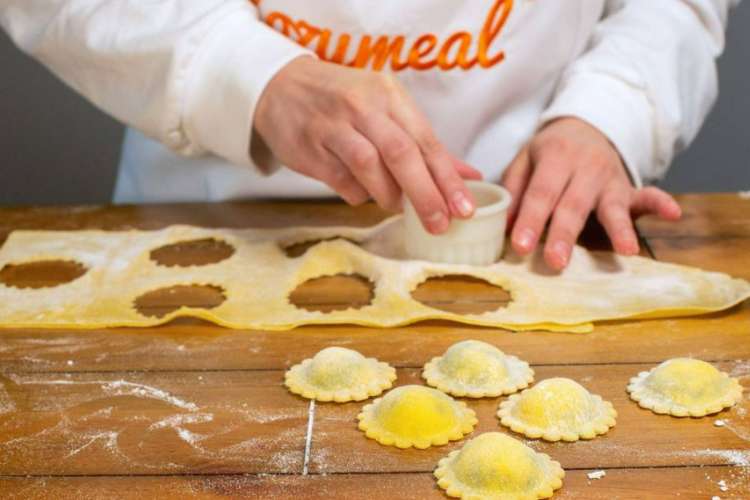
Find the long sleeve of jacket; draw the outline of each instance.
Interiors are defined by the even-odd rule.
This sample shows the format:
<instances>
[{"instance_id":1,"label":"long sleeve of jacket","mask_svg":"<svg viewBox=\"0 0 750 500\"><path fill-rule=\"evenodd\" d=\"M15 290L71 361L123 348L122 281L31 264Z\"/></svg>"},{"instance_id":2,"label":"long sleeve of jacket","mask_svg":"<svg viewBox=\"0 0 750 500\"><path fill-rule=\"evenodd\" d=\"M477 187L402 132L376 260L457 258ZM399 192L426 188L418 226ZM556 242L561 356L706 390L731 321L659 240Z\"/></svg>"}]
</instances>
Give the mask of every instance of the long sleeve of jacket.
<instances>
[{"instance_id":1,"label":"long sleeve of jacket","mask_svg":"<svg viewBox=\"0 0 750 500\"><path fill-rule=\"evenodd\" d=\"M740 0L609 0L603 17L590 40L587 50L569 66L562 78L556 95L541 119L542 123L563 116L576 116L600 129L618 149L637 185L657 179L664 175L675 154L686 147L698 133L718 94L716 59L724 48L724 31L730 6Z\"/></svg>"},{"instance_id":2,"label":"long sleeve of jacket","mask_svg":"<svg viewBox=\"0 0 750 500\"><path fill-rule=\"evenodd\" d=\"M268 81L290 60L308 52L259 21L256 7L246 0L3 0L0 4L0 24L20 48L43 63L60 78L103 110L125 123L138 129L183 155L215 154L237 165L253 166L249 151L255 107Z\"/></svg>"}]
</instances>

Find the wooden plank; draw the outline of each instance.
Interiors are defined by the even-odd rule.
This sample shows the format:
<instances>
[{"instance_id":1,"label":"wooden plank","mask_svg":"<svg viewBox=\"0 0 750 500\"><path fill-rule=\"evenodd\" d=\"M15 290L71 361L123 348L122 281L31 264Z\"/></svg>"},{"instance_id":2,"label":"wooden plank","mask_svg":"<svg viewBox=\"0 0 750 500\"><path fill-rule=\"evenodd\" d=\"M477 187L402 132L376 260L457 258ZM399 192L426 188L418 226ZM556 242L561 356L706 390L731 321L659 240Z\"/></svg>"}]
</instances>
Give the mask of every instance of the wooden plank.
<instances>
[{"instance_id":1,"label":"wooden plank","mask_svg":"<svg viewBox=\"0 0 750 500\"><path fill-rule=\"evenodd\" d=\"M202 372L75 374L6 374L0 377L0 475L33 474L148 474L265 472L290 473L302 471L309 404L281 388L282 372Z\"/></svg>"},{"instance_id":2,"label":"wooden plank","mask_svg":"<svg viewBox=\"0 0 750 500\"><path fill-rule=\"evenodd\" d=\"M746 399L735 408L705 419L682 419L656 415L639 407L629 399L625 389L629 379L640 371L648 369L650 365L624 365L620 366L562 366L537 368L537 381L556 376L570 377L580 382L592 392L612 402L619 414L616 426L604 436L591 440L572 443L549 443L538 440L521 439L535 449L548 454L567 468L592 468L674 466L709 464L750 464L750 450L747 439L750 434L750 402ZM310 464L310 470L317 473L396 472L426 472L432 470L439 459L462 445L462 441L441 447L434 447L424 450L411 449L403 450L378 444L356 429L356 417L363 405L355 403L317 405ZM490 431L508 432L516 438L523 438L501 426L496 416L499 398L466 401L469 407L476 411L479 422L472 435ZM400 370L398 384L422 383L417 370ZM722 368L744 374L743 383L750 385L748 363L740 365L722 364ZM730 427L717 427L712 424L716 418L726 419Z\"/></svg>"},{"instance_id":3,"label":"wooden plank","mask_svg":"<svg viewBox=\"0 0 750 500\"><path fill-rule=\"evenodd\" d=\"M326 347L337 345L351 348L401 367L418 367L456 342L468 339L483 340L535 364L657 362L676 356L695 356L710 360L750 359L750 301L731 310L699 317L631 322L614 322L597 324L594 332L582 335L541 332L512 333L501 330L433 322L386 330L351 326L310 326L287 332L238 331L224 329L192 320L182 320L157 328L79 331L67 330L4 330L0 332L0 364L5 370L42 372L71 371L266 369L284 369Z\"/></svg>"},{"instance_id":4,"label":"wooden plank","mask_svg":"<svg viewBox=\"0 0 750 500\"><path fill-rule=\"evenodd\" d=\"M158 204L148 205L57 206L39 207L0 207L0 228L71 230L93 228L108 230L145 229L156 229L175 224L187 224L205 227L276 227L302 225L343 225L366 226L377 223L389 215L371 203L356 207L348 207L341 202L320 200L310 201L294 201L215 203Z\"/></svg>"},{"instance_id":5,"label":"wooden plank","mask_svg":"<svg viewBox=\"0 0 750 500\"><path fill-rule=\"evenodd\" d=\"M332 498L392 500L396 491L400 500L437 500L447 498L437 486L431 473L405 473L401 474L312 475L177 476L173 477L76 477L0 478L0 492L5 498L16 500L58 498L114 498L139 500L145 498L188 499L215 499L222 498L323 500ZM750 497L750 470L746 467L710 467L626 469L607 470L604 479L592 480L587 477L587 471L567 471L562 489L555 494L554 499L628 500L661 499L705 500L714 496L739 499ZM726 486L726 491L722 491L720 481Z\"/></svg>"},{"instance_id":6,"label":"wooden plank","mask_svg":"<svg viewBox=\"0 0 750 500\"><path fill-rule=\"evenodd\" d=\"M689 237L721 238L750 237L750 199L741 197L736 193L726 193L724 194L684 194L675 196L683 209L683 216L681 221L677 223L662 221L655 217L646 217L638 221L638 227L641 234L648 238L662 237Z\"/></svg>"},{"instance_id":7,"label":"wooden plank","mask_svg":"<svg viewBox=\"0 0 750 500\"><path fill-rule=\"evenodd\" d=\"M60 374L6 374L1 378L4 391L0 396L5 413L0 416L0 475L94 475L216 473L298 473L302 470L309 402L285 391L282 371L254 371L250 372L204 372ZM587 442L556 444L529 441L530 446L550 454L568 468L585 468L746 463L750 458L746 440L750 427L748 401L717 416L729 424L720 428L713 425L714 418L682 419L654 415L629 400L624 390L628 378L650 365L623 365L619 366L562 366L537 368L537 380L555 376L570 376L614 403L620 414L617 426L604 437ZM399 450L369 441L356 427L356 416L364 403L316 405L309 470L316 473L365 472L425 472L433 469L438 460L461 443L424 450ZM477 413L480 423L475 433L502 429L495 415L499 398L467 402ZM418 370L400 369L398 384L420 383ZM725 363L721 367L744 375L743 382L749 383L748 364Z\"/></svg>"},{"instance_id":8,"label":"wooden plank","mask_svg":"<svg viewBox=\"0 0 750 500\"><path fill-rule=\"evenodd\" d=\"M723 272L739 278L750 280L750 238L735 238L713 239L685 237L683 238L651 238L649 241L651 249L658 260L698 267L711 271Z\"/></svg>"}]
</instances>

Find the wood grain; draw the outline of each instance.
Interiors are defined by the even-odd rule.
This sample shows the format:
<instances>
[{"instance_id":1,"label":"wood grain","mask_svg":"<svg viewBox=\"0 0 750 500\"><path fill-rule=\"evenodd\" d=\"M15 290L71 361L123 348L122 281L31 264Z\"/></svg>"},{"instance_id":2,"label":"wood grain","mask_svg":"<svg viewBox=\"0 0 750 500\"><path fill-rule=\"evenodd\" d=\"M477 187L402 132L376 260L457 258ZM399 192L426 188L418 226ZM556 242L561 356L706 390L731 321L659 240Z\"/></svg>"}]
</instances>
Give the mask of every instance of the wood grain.
<instances>
[{"instance_id":1,"label":"wood grain","mask_svg":"<svg viewBox=\"0 0 750 500\"><path fill-rule=\"evenodd\" d=\"M719 239L721 238L750 237L750 199L742 198L736 193L726 193L722 194L684 194L676 196L677 201L682 205L683 215L679 223L664 221L652 216L639 220L638 227L641 234L647 239L663 237L686 237Z\"/></svg>"},{"instance_id":2,"label":"wood grain","mask_svg":"<svg viewBox=\"0 0 750 500\"><path fill-rule=\"evenodd\" d=\"M567 334L543 332L512 333L502 330L433 322L386 330L352 326L310 326L287 332L234 331L191 320L182 320L157 328L78 331L64 330L3 330L0 339L0 366L8 370L29 372L94 371L285 369L324 348L337 345L351 348L401 367L418 367L456 342L469 339L485 341L535 364L565 363L570 364L600 364L646 362L656 363L673 356L696 356L708 360L750 359L750 302L731 310L694 318L601 323L590 334Z\"/></svg>"},{"instance_id":3,"label":"wood grain","mask_svg":"<svg viewBox=\"0 0 750 500\"><path fill-rule=\"evenodd\" d=\"M91 374L6 374L0 377L0 402L10 403L13 410L0 415L0 475L47 474L85 475L98 474L256 473L294 473L302 470L308 410L307 402L289 393L281 386L283 372L247 371L238 372L101 373Z\"/></svg>"},{"instance_id":4,"label":"wood grain","mask_svg":"<svg viewBox=\"0 0 750 500\"><path fill-rule=\"evenodd\" d=\"M103 373L57 374L7 374L0 379L14 411L0 416L0 475L83 475L206 473L301 473L309 402L285 391L282 371L239 371L231 372ZM749 402L705 419L680 419L655 415L629 400L624 390L629 378L653 365L639 364L610 366L537 366L537 381L558 375L573 378L614 404L619 413L618 425L602 438L574 443L548 443L523 439L536 449L549 454L568 468L675 466L710 464L740 464L750 461L750 451L741 436L750 433ZM424 450L403 450L382 446L366 438L356 427L356 417L365 403L318 404L315 412L310 467L311 473L394 472L426 472L432 470L439 459L463 442ZM479 424L472 435L488 431L504 431L495 415L500 398L466 401L477 413ZM401 369L397 385L421 383L419 370ZM721 363L720 368L743 376L743 382L750 384L747 364ZM715 417L725 419L729 427L714 427Z\"/></svg>"},{"instance_id":5,"label":"wood grain","mask_svg":"<svg viewBox=\"0 0 750 500\"><path fill-rule=\"evenodd\" d=\"M0 331L0 498L154 498L394 498L443 498L430 473L438 459L460 443L424 451L397 451L364 438L354 420L363 404L316 404L308 477L302 475L309 403L282 388L283 369L333 344L349 347L399 367L399 384L420 383L418 367L459 340L482 339L535 364L538 379L568 375L613 402L620 413L617 426L603 438L571 444L528 443L560 460L569 469L564 488L554 498L750 498L750 404L746 396L739 407L705 419L680 419L654 415L629 400L624 388L629 377L669 357L692 356L717 362L748 385L750 373L750 303L703 317L598 324L592 334L521 333L436 322L386 330L347 326L310 326L290 332L232 331L186 318L158 328L80 331L7 329ZM176 223L210 227L277 227L295 225L372 225L387 215L372 205L349 210L336 203L295 202L103 207L50 207L0 208L0 245L12 229L156 229ZM749 277L750 201L727 195L680 195L685 215L678 225L645 219L638 224L656 258ZM427 305L467 308L503 306L497 289L459 280L427 284L416 293ZM368 291L348 277L304 284L295 293L301 307L329 307L366 301ZM219 258L229 250L205 241L190 248L167 249L159 256L177 263ZM481 420L476 432L502 429L494 415L499 399L469 402ZM214 297L188 295L184 297L150 297L145 305L155 311L187 299L210 305ZM592 223L581 241L590 248L608 248L600 229ZM607 467L605 479L588 481L586 471ZM58 278L48 269L36 282ZM724 479L729 491L721 492L717 481ZM714 427L716 417L729 425Z\"/></svg>"},{"instance_id":6,"label":"wood grain","mask_svg":"<svg viewBox=\"0 0 750 500\"><path fill-rule=\"evenodd\" d=\"M186 499L218 499L222 498L324 500L335 498L381 500L392 500L396 491L399 499L408 500L446 499L429 473L403 473L397 474L313 475L306 476L268 475L153 477L100 477L0 478L0 493L10 500L31 500L53 498L114 498L139 500L145 498ZM750 475L746 469L707 466L698 467L609 470L602 480L591 480L586 476L587 471L569 471L566 475L563 488L556 493L555 499L625 500L662 499L705 500L716 494L724 499L740 499L750 497ZM725 493L718 486L723 479L728 489Z\"/></svg>"},{"instance_id":7,"label":"wood grain","mask_svg":"<svg viewBox=\"0 0 750 500\"><path fill-rule=\"evenodd\" d=\"M711 271L723 272L739 278L750 280L750 238L733 238L713 239L686 237L680 238L651 238L650 247L658 260L697 267Z\"/></svg>"},{"instance_id":8,"label":"wood grain","mask_svg":"<svg viewBox=\"0 0 750 500\"><path fill-rule=\"evenodd\" d=\"M630 378L651 365L621 365L617 366L561 366L536 368L536 381L558 376L572 378L594 393L613 403L618 413L617 425L605 435L592 440L572 443L549 443L538 440L528 440L500 425L496 413L500 398L464 401L476 412L479 423L470 437L483 432L502 431L522 440L537 450L548 454L567 468L593 468L671 466L747 463L750 459L750 451L745 440L730 430L712 425L716 417L730 421L740 434L750 433L750 418L745 414L750 405L746 400L738 407L704 419L681 419L656 415L639 407L628 398L625 388ZM463 441L424 450L410 449L404 450L382 445L365 437L356 427L356 416L362 409L362 404L321 404L317 406L312 448L311 471L321 473L342 473L365 472L374 470L392 472L424 472L432 470L439 459L451 451L462 446ZM421 384L420 371L406 369L399 371L398 385ZM735 369L739 365L729 364L718 365L726 370ZM750 385L750 377L744 377L746 384Z\"/></svg>"}]
</instances>

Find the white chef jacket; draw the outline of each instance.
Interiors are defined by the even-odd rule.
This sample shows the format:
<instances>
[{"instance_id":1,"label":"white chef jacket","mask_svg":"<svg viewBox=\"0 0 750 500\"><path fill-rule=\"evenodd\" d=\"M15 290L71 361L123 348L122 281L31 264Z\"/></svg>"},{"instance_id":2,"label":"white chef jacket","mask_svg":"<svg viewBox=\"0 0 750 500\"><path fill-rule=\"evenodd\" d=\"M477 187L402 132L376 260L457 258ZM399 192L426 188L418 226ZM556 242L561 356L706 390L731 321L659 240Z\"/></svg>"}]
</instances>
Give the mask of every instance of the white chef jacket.
<instances>
[{"instance_id":1,"label":"white chef jacket","mask_svg":"<svg viewBox=\"0 0 750 500\"><path fill-rule=\"evenodd\" d=\"M558 117L575 115L599 128L618 149L637 185L663 176L674 155L694 138L717 96L716 57L722 52L728 9L736 0L147 0L0 0L0 23L18 45L96 105L128 125L115 194L117 202L208 201L249 198L332 196L328 187L276 164L264 155L249 154L254 111L267 82L289 61L304 54L370 71L390 71L404 84L451 153L483 172L488 180L498 180L505 166L542 123Z\"/></svg>"}]
</instances>

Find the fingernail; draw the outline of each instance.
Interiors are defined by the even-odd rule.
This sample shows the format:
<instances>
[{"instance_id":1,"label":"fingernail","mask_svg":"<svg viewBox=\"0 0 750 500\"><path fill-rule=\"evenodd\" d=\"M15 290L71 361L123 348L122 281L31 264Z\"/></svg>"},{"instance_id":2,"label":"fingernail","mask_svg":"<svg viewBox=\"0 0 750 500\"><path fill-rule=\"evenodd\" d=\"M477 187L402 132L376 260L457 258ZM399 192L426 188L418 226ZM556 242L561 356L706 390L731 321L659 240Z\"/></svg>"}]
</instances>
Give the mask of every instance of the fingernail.
<instances>
[{"instance_id":1,"label":"fingernail","mask_svg":"<svg viewBox=\"0 0 750 500\"><path fill-rule=\"evenodd\" d=\"M438 234L445 232L447 230L450 223L448 219L444 213L440 212L437 212L428 217L427 222L428 229L431 233Z\"/></svg>"},{"instance_id":2,"label":"fingernail","mask_svg":"<svg viewBox=\"0 0 750 500\"><path fill-rule=\"evenodd\" d=\"M532 249L536 235L532 230L528 229L524 229L519 232L518 236L515 240L515 243L521 248L526 251L530 251Z\"/></svg>"},{"instance_id":3,"label":"fingernail","mask_svg":"<svg viewBox=\"0 0 750 500\"><path fill-rule=\"evenodd\" d=\"M553 244L552 251L558 258L562 268L568 265L570 257L571 251L571 247L566 242L558 241Z\"/></svg>"},{"instance_id":4,"label":"fingernail","mask_svg":"<svg viewBox=\"0 0 750 500\"><path fill-rule=\"evenodd\" d=\"M466 217L470 217L474 212L474 206L470 200L461 192L456 192L453 197L453 203L455 208L461 216Z\"/></svg>"}]
</instances>

